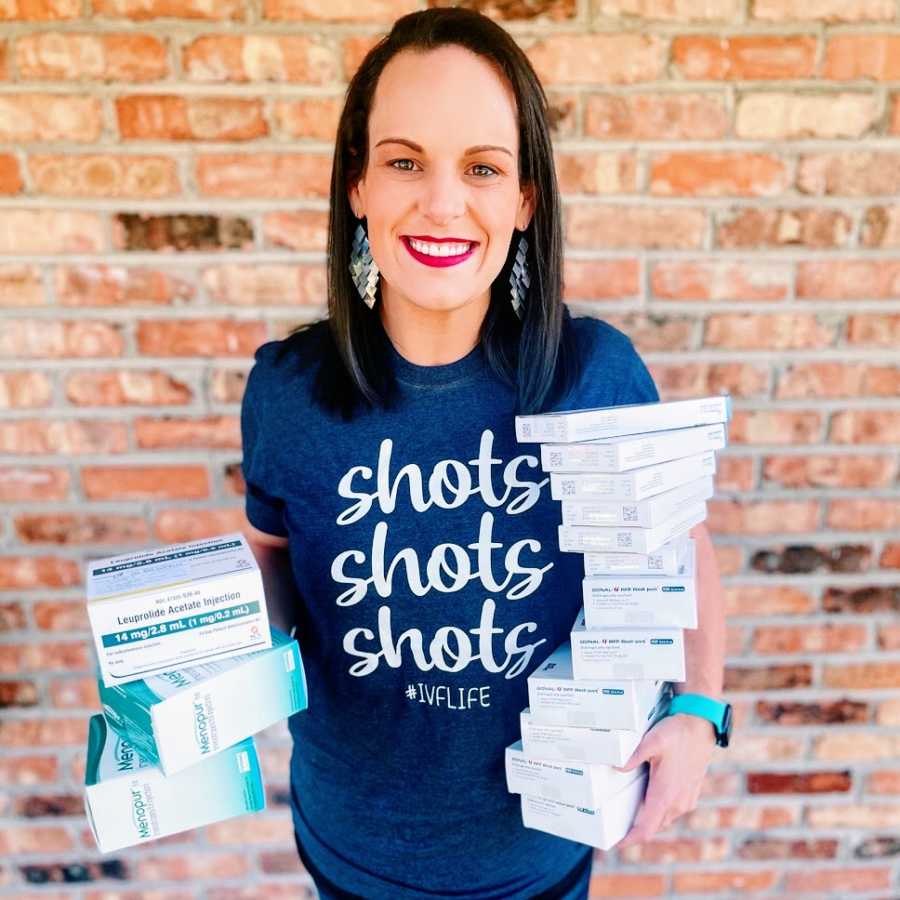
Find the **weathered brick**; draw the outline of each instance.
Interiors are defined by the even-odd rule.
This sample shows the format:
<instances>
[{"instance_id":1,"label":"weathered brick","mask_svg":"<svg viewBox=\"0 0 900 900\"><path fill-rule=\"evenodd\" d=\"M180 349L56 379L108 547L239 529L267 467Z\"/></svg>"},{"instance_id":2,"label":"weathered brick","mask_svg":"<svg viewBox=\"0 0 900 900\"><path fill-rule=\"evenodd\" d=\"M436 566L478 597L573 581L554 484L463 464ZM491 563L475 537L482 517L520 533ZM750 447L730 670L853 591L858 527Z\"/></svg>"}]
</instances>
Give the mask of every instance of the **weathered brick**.
<instances>
[{"instance_id":1,"label":"weathered brick","mask_svg":"<svg viewBox=\"0 0 900 900\"><path fill-rule=\"evenodd\" d=\"M57 781L59 765L56 755L15 755L0 758L0 782L7 786L29 786L39 784L49 784Z\"/></svg>"},{"instance_id":2,"label":"weathered brick","mask_svg":"<svg viewBox=\"0 0 900 900\"><path fill-rule=\"evenodd\" d=\"M612 17L629 16L639 17L643 19L684 22L697 20L708 21L732 21L740 15L741 9L740 0L618 0L594 0L595 15Z\"/></svg>"},{"instance_id":3,"label":"weathered brick","mask_svg":"<svg viewBox=\"0 0 900 900\"><path fill-rule=\"evenodd\" d=\"M35 818L47 816L81 816L84 812L84 797L80 794L36 794L16 797L15 808L16 814L24 818Z\"/></svg>"},{"instance_id":4,"label":"weathered brick","mask_svg":"<svg viewBox=\"0 0 900 900\"><path fill-rule=\"evenodd\" d=\"M900 35L882 34L838 34L830 37L827 44L822 74L826 78L841 80L870 79L882 81L900 79Z\"/></svg>"},{"instance_id":5,"label":"weathered brick","mask_svg":"<svg viewBox=\"0 0 900 900\"><path fill-rule=\"evenodd\" d=\"M96 677L92 675L88 677L76 678L55 679L50 682L49 688L50 700L53 708L69 710L74 709L95 710L100 707L100 702Z\"/></svg>"},{"instance_id":6,"label":"weathered brick","mask_svg":"<svg viewBox=\"0 0 900 900\"><path fill-rule=\"evenodd\" d=\"M830 22L884 21L893 19L896 13L892 0L753 0L752 13L754 17L773 21L784 22L794 20L806 21L819 20Z\"/></svg>"},{"instance_id":7,"label":"weathered brick","mask_svg":"<svg viewBox=\"0 0 900 900\"><path fill-rule=\"evenodd\" d=\"M557 152L554 156L558 183L563 194L579 193L603 195L633 193L637 188L637 162L634 154L625 152Z\"/></svg>"},{"instance_id":8,"label":"weathered brick","mask_svg":"<svg viewBox=\"0 0 900 900\"><path fill-rule=\"evenodd\" d=\"M740 457L722 456L717 461L717 468L714 481L716 492L729 491L748 491L753 489L755 481L752 457Z\"/></svg>"},{"instance_id":9,"label":"weathered brick","mask_svg":"<svg viewBox=\"0 0 900 900\"><path fill-rule=\"evenodd\" d=\"M807 544L797 544L763 549L754 552L749 564L751 569L768 573L808 574L821 570L839 572L859 572L868 570L872 555L871 545L861 544L848 544L820 547Z\"/></svg>"},{"instance_id":10,"label":"weathered brick","mask_svg":"<svg viewBox=\"0 0 900 900\"><path fill-rule=\"evenodd\" d=\"M798 588L787 586L729 585L725 587L725 604L727 616L799 615L813 611L816 602L809 593Z\"/></svg>"},{"instance_id":11,"label":"weathered brick","mask_svg":"<svg viewBox=\"0 0 900 900\"><path fill-rule=\"evenodd\" d=\"M213 5L203 0L92 0L93 13L108 17L116 17L143 20L166 17L174 17L188 19L228 20L243 19L248 15L246 5L238 0L217 0Z\"/></svg>"},{"instance_id":12,"label":"weathered brick","mask_svg":"<svg viewBox=\"0 0 900 900\"><path fill-rule=\"evenodd\" d=\"M881 568L900 568L900 542L890 542L885 544L881 557L879 559L879 564Z\"/></svg>"},{"instance_id":13,"label":"weathered brick","mask_svg":"<svg viewBox=\"0 0 900 900\"><path fill-rule=\"evenodd\" d=\"M683 35L675 37L672 47L672 60L685 78L707 80L775 80L812 77L815 72L816 38L808 35L752 35L725 37L710 35Z\"/></svg>"},{"instance_id":14,"label":"weathered brick","mask_svg":"<svg viewBox=\"0 0 900 900\"><path fill-rule=\"evenodd\" d=\"M900 794L900 770L894 769L885 769L887 770L873 771L866 777L865 788L866 793L875 795L888 794Z\"/></svg>"},{"instance_id":15,"label":"weathered brick","mask_svg":"<svg viewBox=\"0 0 900 900\"><path fill-rule=\"evenodd\" d=\"M896 837L892 835L876 836L861 842L854 849L854 856L863 859L871 858L892 857L900 854L900 837Z\"/></svg>"},{"instance_id":16,"label":"weathered brick","mask_svg":"<svg viewBox=\"0 0 900 900\"><path fill-rule=\"evenodd\" d=\"M35 2L27 0L18 0L18 2L7 2L0 9L0 20L5 21L16 20L33 22L65 20L80 17L82 12L82 3L78 0L39 0Z\"/></svg>"},{"instance_id":17,"label":"weathered brick","mask_svg":"<svg viewBox=\"0 0 900 900\"><path fill-rule=\"evenodd\" d=\"M864 213L860 233L860 245L867 248L879 248L886 249L900 247L900 205L887 206L880 205L867 208Z\"/></svg>"},{"instance_id":18,"label":"weathered brick","mask_svg":"<svg viewBox=\"0 0 900 900\"><path fill-rule=\"evenodd\" d=\"M259 153L251 155L229 154L199 155L196 162L198 188L203 195L214 197L256 197L301 199L324 198L328 196L331 166L331 158L323 154L277 154Z\"/></svg>"},{"instance_id":19,"label":"weathered brick","mask_svg":"<svg viewBox=\"0 0 900 900\"><path fill-rule=\"evenodd\" d=\"M159 156L128 156L107 154L63 155L35 155L29 157L28 166L37 192L55 196L93 198L110 197L133 198L156 198L177 196L181 190L175 160Z\"/></svg>"},{"instance_id":20,"label":"weathered brick","mask_svg":"<svg viewBox=\"0 0 900 900\"><path fill-rule=\"evenodd\" d=\"M0 452L19 454L65 454L124 453L128 448L127 425L123 422L79 420L69 419L57 422L21 419L16 421L0 422Z\"/></svg>"},{"instance_id":21,"label":"weathered brick","mask_svg":"<svg viewBox=\"0 0 900 900\"><path fill-rule=\"evenodd\" d=\"M783 313L766 315L721 313L710 315L706 321L704 336L704 346L724 349L761 350L820 349L834 345L837 333L836 326L820 320L813 315Z\"/></svg>"},{"instance_id":22,"label":"weathered brick","mask_svg":"<svg viewBox=\"0 0 900 900\"><path fill-rule=\"evenodd\" d=\"M33 466L0 466L0 502L29 502L67 499L69 486L69 472L60 468Z\"/></svg>"},{"instance_id":23,"label":"weathered brick","mask_svg":"<svg viewBox=\"0 0 900 900\"><path fill-rule=\"evenodd\" d=\"M708 363L680 361L672 364L650 362L648 366L661 395L668 399L684 399L727 392L734 397L760 397L768 395L769 368L748 363Z\"/></svg>"},{"instance_id":24,"label":"weathered brick","mask_svg":"<svg viewBox=\"0 0 900 900\"><path fill-rule=\"evenodd\" d=\"M823 625L809 624L798 626L772 625L756 627L753 638L753 652L760 654L816 653L831 653L852 652L864 648L868 640L868 630L865 625L828 623Z\"/></svg>"},{"instance_id":25,"label":"weathered brick","mask_svg":"<svg viewBox=\"0 0 900 900\"><path fill-rule=\"evenodd\" d=\"M852 236L853 222L851 216L841 210L808 208L795 209L785 208L741 208L717 214L716 245L724 249L757 249L799 246L820 249L844 247L849 245Z\"/></svg>"},{"instance_id":26,"label":"weathered brick","mask_svg":"<svg viewBox=\"0 0 900 900\"><path fill-rule=\"evenodd\" d=\"M705 214L699 210L679 208L630 207L574 204L566 208L566 241L574 247L593 249L627 247L697 249L701 246L706 224Z\"/></svg>"},{"instance_id":27,"label":"weathered brick","mask_svg":"<svg viewBox=\"0 0 900 900\"><path fill-rule=\"evenodd\" d=\"M90 543L104 543L115 544L144 542L148 536L146 523L143 517L105 514L59 514L25 514L14 516L13 523L15 533L22 542L27 544L50 543L60 545L76 545Z\"/></svg>"},{"instance_id":28,"label":"weathered brick","mask_svg":"<svg viewBox=\"0 0 900 900\"><path fill-rule=\"evenodd\" d=\"M266 340L265 326L261 323L252 321L247 322L218 319L188 320L143 320L138 322L136 339L139 353L152 356L230 356L251 357L258 346Z\"/></svg>"},{"instance_id":29,"label":"weathered brick","mask_svg":"<svg viewBox=\"0 0 900 900\"><path fill-rule=\"evenodd\" d=\"M868 498L836 498L829 502L826 518L826 524L833 529L861 530L891 530L900 527L900 500Z\"/></svg>"},{"instance_id":30,"label":"weathered brick","mask_svg":"<svg viewBox=\"0 0 900 900\"><path fill-rule=\"evenodd\" d=\"M788 399L852 397L861 395L865 368L863 364L827 362L796 363L788 365L778 375L778 381L775 394L776 399Z\"/></svg>"},{"instance_id":31,"label":"weathered brick","mask_svg":"<svg viewBox=\"0 0 900 900\"><path fill-rule=\"evenodd\" d=\"M40 268L34 265L12 264L0 265L0 306L8 308L17 307L31 307L42 306L46 303L43 287Z\"/></svg>"},{"instance_id":32,"label":"weathered brick","mask_svg":"<svg viewBox=\"0 0 900 900\"><path fill-rule=\"evenodd\" d=\"M161 881L183 881L205 879L214 881L245 876L249 872L250 861L246 855L220 852L213 853L193 851L189 853L172 855L143 856L136 861L132 875L136 880L152 882Z\"/></svg>"},{"instance_id":33,"label":"weathered brick","mask_svg":"<svg viewBox=\"0 0 900 900\"><path fill-rule=\"evenodd\" d=\"M191 386L173 375L159 370L117 370L102 372L79 371L65 378L64 387L65 395L68 402L78 406L163 405L186 405L195 398Z\"/></svg>"},{"instance_id":34,"label":"weathered brick","mask_svg":"<svg viewBox=\"0 0 900 900\"><path fill-rule=\"evenodd\" d=\"M50 588L72 587L81 583L81 571L76 561L52 556L20 556L11 555L0 557L0 590L28 590Z\"/></svg>"},{"instance_id":35,"label":"weathered brick","mask_svg":"<svg viewBox=\"0 0 900 900\"><path fill-rule=\"evenodd\" d=\"M876 642L879 649L886 651L895 651L900 650L900 625L893 623L887 623L879 626L877 631Z\"/></svg>"},{"instance_id":36,"label":"weathered brick","mask_svg":"<svg viewBox=\"0 0 900 900\"><path fill-rule=\"evenodd\" d=\"M630 863L664 864L688 862L698 862L722 861L728 858L729 843L725 835L708 839L686 838L675 838L664 840L659 838L640 844L622 848L620 855L623 860Z\"/></svg>"},{"instance_id":37,"label":"weathered brick","mask_svg":"<svg viewBox=\"0 0 900 900\"><path fill-rule=\"evenodd\" d=\"M363 4L349 0L335 0L325 5L317 0L263 0L262 10L264 18L274 20L324 22L382 22L389 23L402 16L419 8L418 0L368 0Z\"/></svg>"},{"instance_id":38,"label":"weathered brick","mask_svg":"<svg viewBox=\"0 0 900 900\"><path fill-rule=\"evenodd\" d=\"M20 254L44 254L95 253L104 248L105 242L104 228L101 216L95 213L77 210L27 210L5 209L0 211L0 253L13 255Z\"/></svg>"},{"instance_id":39,"label":"weathered brick","mask_svg":"<svg viewBox=\"0 0 900 900\"><path fill-rule=\"evenodd\" d=\"M321 251L326 248L327 238L327 212L315 210L296 210L292 211L273 211L264 215L261 228L263 240L268 247L284 248L294 250L312 250Z\"/></svg>"},{"instance_id":40,"label":"weathered brick","mask_svg":"<svg viewBox=\"0 0 900 900\"><path fill-rule=\"evenodd\" d=\"M0 633L21 630L25 629L27 625L24 608L21 603L14 601L4 601L0 603Z\"/></svg>"},{"instance_id":41,"label":"weathered brick","mask_svg":"<svg viewBox=\"0 0 900 900\"><path fill-rule=\"evenodd\" d=\"M121 213L114 216L113 237L115 249L130 251L141 251L145 250L206 251L225 249L243 249L252 245L252 228L248 220L238 217L191 214L158 215Z\"/></svg>"},{"instance_id":42,"label":"weathered brick","mask_svg":"<svg viewBox=\"0 0 900 900\"><path fill-rule=\"evenodd\" d=\"M72 849L73 842L70 836L63 828L54 826L17 826L13 825L0 829L0 852L7 854L54 852L66 851Z\"/></svg>"},{"instance_id":43,"label":"weathered brick","mask_svg":"<svg viewBox=\"0 0 900 900\"><path fill-rule=\"evenodd\" d=\"M217 304L247 306L259 305L284 306L308 305L323 306L327 298L326 275L324 267L320 265L267 265L245 266L232 264L207 268L202 272L202 282L212 300Z\"/></svg>"},{"instance_id":44,"label":"weathered brick","mask_svg":"<svg viewBox=\"0 0 900 900\"><path fill-rule=\"evenodd\" d=\"M636 33L598 34L585 35L551 35L530 46L526 52L541 81L550 84L628 84L659 79L663 75L666 55L665 44L659 36Z\"/></svg>"},{"instance_id":45,"label":"weathered brick","mask_svg":"<svg viewBox=\"0 0 900 900\"><path fill-rule=\"evenodd\" d=\"M814 531L817 527L820 514L820 504L816 501L739 501L711 500L707 502L709 526L713 533L730 534L765 534L775 532L789 533Z\"/></svg>"},{"instance_id":46,"label":"weathered brick","mask_svg":"<svg viewBox=\"0 0 900 900\"><path fill-rule=\"evenodd\" d=\"M779 872L775 870L756 870L750 871L741 870L731 871L678 871L674 873L672 883L674 891L679 893L732 892L757 892L773 888L779 877Z\"/></svg>"},{"instance_id":47,"label":"weathered brick","mask_svg":"<svg viewBox=\"0 0 900 900\"><path fill-rule=\"evenodd\" d=\"M340 98L332 97L306 97L301 100L277 100L273 107L275 129L279 136L292 139L305 138L333 142L335 138L342 104Z\"/></svg>"},{"instance_id":48,"label":"weathered brick","mask_svg":"<svg viewBox=\"0 0 900 900\"><path fill-rule=\"evenodd\" d=\"M0 709L19 707L33 707L39 704L38 690L35 682L28 680L0 680ZM11 651L4 645L4 654ZM4 667L0 665L0 672Z\"/></svg>"},{"instance_id":49,"label":"weathered brick","mask_svg":"<svg viewBox=\"0 0 900 900\"><path fill-rule=\"evenodd\" d=\"M866 762L873 761L895 760L900 749L900 739L897 735L881 734L872 729L861 733L857 731L839 731L814 738L812 751L816 759Z\"/></svg>"},{"instance_id":50,"label":"weathered brick","mask_svg":"<svg viewBox=\"0 0 900 900\"><path fill-rule=\"evenodd\" d=\"M747 829L759 832L774 828L785 827L796 824L799 819L799 809L795 807L779 807L744 804L740 806L714 806L699 808L686 816L685 826L691 830Z\"/></svg>"},{"instance_id":51,"label":"weathered brick","mask_svg":"<svg viewBox=\"0 0 900 900\"><path fill-rule=\"evenodd\" d=\"M789 183L789 175L785 164L776 157L758 153L707 153L675 152L651 157L649 169L649 193L660 196L770 196L783 193Z\"/></svg>"},{"instance_id":52,"label":"weathered brick","mask_svg":"<svg viewBox=\"0 0 900 900\"><path fill-rule=\"evenodd\" d=\"M657 351L669 352L687 349L691 346L692 340L693 323L689 319L672 316L637 314L627 315L606 315L603 319L628 334L641 354Z\"/></svg>"},{"instance_id":53,"label":"weathered brick","mask_svg":"<svg viewBox=\"0 0 900 900\"><path fill-rule=\"evenodd\" d=\"M115 105L119 132L122 140L221 141L244 141L266 136L269 130L262 113L262 101L258 98L163 95L142 94L116 98Z\"/></svg>"},{"instance_id":54,"label":"weathered brick","mask_svg":"<svg viewBox=\"0 0 900 900\"><path fill-rule=\"evenodd\" d=\"M606 300L638 295L640 291L640 265L636 259L588 260L574 260L568 257L564 262L564 300Z\"/></svg>"},{"instance_id":55,"label":"weathered brick","mask_svg":"<svg viewBox=\"0 0 900 900\"><path fill-rule=\"evenodd\" d=\"M213 449L239 449L241 445L240 419L236 416L209 416L197 419L193 418L166 416L162 418L136 417L133 424L136 446L140 449L187 448L191 447Z\"/></svg>"},{"instance_id":56,"label":"weathered brick","mask_svg":"<svg viewBox=\"0 0 900 900\"><path fill-rule=\"evenodd\" d=\"M722 96L718 94L698 93L672 94L634 94L622 95L588 94L585 101L584 135L597 139L622 140L714 140L724 138L728 129L728 117Z\"/></svg>"},{"instance_id":57,"label":"weathered brick","mask_svg":"<svg viewBox=\"0 0 900 900\"><path fill-rule=\"evenodd\" d=\"M653 264L650 274L650 288L654 297L665 300L732 300L773 301L786 299L789 293L792 274L790 266L782 263L746 263L731 261L670 261Z\"/></svg>"},{"instance_id":58,"label":"weathered brick","mask_svg":"<svg viewBox=\"0 0 900 900\"><path fill-rule=\"evenodd\" d=\"M894 410L861 409L838 412L832 416L830 436L832 442L838 444L871 444L876 445L887 444L895 447L900 439L900 413Z\"/></svg>"},{"instance_id":59,"label":"weathered brick","mask_svg":"<svg viewBox=\"0 0 900 900\"><path fill-rule=\"evenodd\" d=\"M85 497L92 500L139 499L204 499L210 496L210 488L208 472L205 466L156 466L82 466L81 481Z\"/></svg>"},{"instance_id":60,"label":"weathered brick","mask_svg":"<svg viewBox=\"0 0 900 900\"><path fill-rule=\"evenodd\" d=\"M897 462L889 456L859 455L841 456L834 454L820 456L768 456L763 459L763 474L766 479L786 487L802 488L813 487L862 488L887 487L896 479Z\"/></svg>"},{"instance_id":61,"label":"weathered brick","mask_svg":"<svg viewBox=\"0 0 900 900\"><path fill-rule=\"evenodd\" d=\"M869 722L869 705L865 702L843 698L838 700L809 702L795 701L757 701L755 708L757 717L764 722L787 726L841 724L851 723L855 724Z\"/></svg>"},{"instance_id":62,"label":"weathered brick","mask_svg":"<svg viewBox=\"0 0 900 900\"><path fill-rule=\"evenodd\" d=\"M860 689L871 688L876 689L881 688L896 689L900 684L900 662L887 662L879 662L824 666L822 677L823 686L835 688L853 688Z\"/></svg>"},{"instance_id":63,"label":"weathered brick","mask_svg":"<svg viewBox=\"0 0 900 900\"><path fill-rule=\"evenodd\" d=\"M826 772L747 772L747 789L749 794L792 794L845 793L851 791L852 779L850 770Z\"/></svg>"},{"instance_id":64,"label":"weathered brick","mask_svg":"<svg viewBox=\"0 0 900 900\"><path fill-rule=\"evenodd\" d=\"M815 195L879 196L896 193L900 187L900 153L859 150L850 151L800 154L797 166L797 187L800 192ZM835 260L832 265L839 266L845 261Z\"/></svg>"},{"instance_id":65,"label":"weathered brick","mask_svg":"<svg viewBox=\"0 0 900 900\"><path fill-rule=\"evenodd\" d=\"M86 320L80 321L49 321L45 319L7 319L0 337L0 356L20 359L32 357L47 358L112 356L121 356L124 346L121 328L114 323Z\"/></svg>"},{"instance_id":66,"label":"weathered brick","mask_svg":"<svg viewBox=\"0 0 900 900\"><path fill-rule=\"evenodd\" d=\"M861 892L888 888L892 882L891 871L888 867L876 868L837 868L829 867L810 871L809 870L788 872L785 877L784 886L786 890L805 893L816 892L840 893L847 892Z\"/></svg>"},{"instance_id":67,"label":"weathered brick","mask_svg":"<svg viewBox=\"0 0 900 900\"><path fill-rule=\"evenodd\" d=\"M823 417L821 413L813 411L765 410L749 411L739 410L734 412L729 427L729 443L734 444L782 444L793 445L819 442L823 429Z\"/></svg>"},{"instance_id":68,"label":"weathered brick","mask_svg":"<svg viewBox=\"0 0 900 900\"><path fill-rule=\"evenodd\" d=\"M827 587L823 595L822 602L822 609L828 613L841 613L846 612L854 614L865 613L900 612L900 585L876 585L859 588L848 589L836 587Z\"/></svg>"},{"instance_id":69,"label":"weathered brick","mask_svg":"<svg viewBox=\"0 0 900 900\"><path fill-rule=\"evenodd\" d=\"M63 80L67 81L94 80L125 82L144 82L162 79L169 74L166 44L153 35L118 33L75 33L52 31L21 35L15 42L15 59L19 78L31 80Z\"/></svg>"},{"instance_id":70,"label":"weathered brick","mask_svg":"<svg viewBox=\"0 0 900 900\"><path fill-rule=\"evenodd\" d=\"M891 299L900 297L900 263L889 260L849 260L815 260L799 261L797 271L797 297L807 299Z\"/></svg>"},{"instance_id":71,"label":"weathered brick","mask_svg":"<svg viewBox=\"0 0 900 900\"><path fill-rule=\"evenodd\" d=\"M809 687L812 683L812 665L807 663L796 663L792 664L773 665L766 667L747 667L727 666L725 672L725 689L731 691L751 690L751 691L788 689L800 687ZM842 687L841 683L829 686Z\"/></svg>"},{"instance_id":72,"label":"weathered brick","mask_svg":"<svg viewBox=\"0 0 900 900\"><path fill-rule=\"evenodd\" d=\"M735 135L740 138L754 140L787 140L809 138L861 138L876 123L878 116L878 101L872 94L844 92L829 94L806 95L799 93L760 92L746 95L739 99L735 117Z\"/></svg>"},{"instance_id":73,"label":"weathered brick","mask_svg":"<svg viewBox=\"0 0 900 900\"><path fill-rule=\"evenodd\" d=\"M44 93L22 93L13 95L0 96L0 140L15 143L43 141L70 141L80 143L93 143L100 137L102 129L102 109L100 100L94 97Z\"/></svg>"},{"instance_id":74,"label":"weathered brick","mask_svg":"<svg viewBox=\"0 0 900 900\"><path fill-rule=\"evenodd\" d=\"M52 404L52 383L45 373L40 372L14 371L0 374L0 409L46 408Z\"/></svg>"},{"instance_id":75,"label":"weathered brick","mask_svg":"<svg viewBox=\"0 0 900 900\"><path fill-rule=\"evenodd\" d=\"M849 317L847 325L847 341L851 344L881 347L900 348L900 314L857 314Z\"/></svg>"},{"instance_id":76,"label":"weathered brick","mask_svg":"<svg viewBox=\"0 0 900 900\"><path fill-rule=\"evenodd\" d=\"M758 838L751 837L744 840L736 849L737 858L752 860L781 860L790 861L798 859L834 859L837 855L838 841L832 838L815 840L807 839L769 838L762 837Z\"/></svg>"}]
</instances>

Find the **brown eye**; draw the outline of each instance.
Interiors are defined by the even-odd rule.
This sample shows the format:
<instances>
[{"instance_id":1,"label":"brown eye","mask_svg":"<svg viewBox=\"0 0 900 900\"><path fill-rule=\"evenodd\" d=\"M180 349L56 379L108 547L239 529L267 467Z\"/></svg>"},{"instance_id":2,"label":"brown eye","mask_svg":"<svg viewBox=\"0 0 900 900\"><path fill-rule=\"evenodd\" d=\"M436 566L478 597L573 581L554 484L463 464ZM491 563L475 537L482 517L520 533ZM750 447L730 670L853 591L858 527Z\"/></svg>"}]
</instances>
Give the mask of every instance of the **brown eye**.
<instances>
[{"instance_id":1,"label":"brown eye","mask_svg":"<svg viewBox=\"0 0 900 900\"><path fill-rule=\"evenodd\" d=\"M496 170L489 166L482 164L475 164L474 169L481 169L486 170L490 174L494 174L494 175L498 174ZM485 175L480 177L486 177Z\"/></svg>"},{"instance_id":2,"label":"brown eye","mask_svg":"<svg viewBox=\"0 0 900 900\"><path fill-rule=\"evenodd\" d=\"M398 163L413 163L413 161L407 158L390 161L388 164L389 166L394 167L399 171L414 171L410 168L397 168L397 162Z\"/></svg>"}]
</instances>

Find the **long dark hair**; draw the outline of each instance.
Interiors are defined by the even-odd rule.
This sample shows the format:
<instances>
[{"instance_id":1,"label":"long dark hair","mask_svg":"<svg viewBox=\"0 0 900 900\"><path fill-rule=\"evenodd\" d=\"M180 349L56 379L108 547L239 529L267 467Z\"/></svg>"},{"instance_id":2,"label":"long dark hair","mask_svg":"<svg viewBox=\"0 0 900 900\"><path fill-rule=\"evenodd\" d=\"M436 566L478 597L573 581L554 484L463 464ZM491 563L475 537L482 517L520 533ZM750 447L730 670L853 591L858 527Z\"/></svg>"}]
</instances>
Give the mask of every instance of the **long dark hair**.
<instances>
[{"instance_id":1,"label":"long dark hair","mask_svg":"<svg viewBox=\"0 0 900 900\"><path fill-rule=\"evenodd\" d=\"M368 52L349 84L337 132L331 179L327 251L328 291L328 340L319 341L321 352L314 393L320 405L349 419L358 407L391 406L396 390L387 357L386 335L376 307L370 311L359 297L348 267L353 236L358 223L349 204L348 189L364 175L368 157L368 119L377 82L388 61L403 49L424 52L448 45L459 45L490 61L510 85L516 99L519 133L519 181L535 190L535 210L526 232L530 282L521 322L510 305L509 274L519 242L515 235L502 270L491 286L490 304L481 326L480 338L490 368L517 392L517 413L539 412L567 392L578 377L575 340L567 309L562 300L562 231L560 203L552 151L546 94L526 55L504 29L485 16L469 9L449 7L411 13L398 19L390 32ZM300 352L303 332L326 324L321 322L296 328L284 343L283 352L295 345Z\"/></svg>"}]
</instances>

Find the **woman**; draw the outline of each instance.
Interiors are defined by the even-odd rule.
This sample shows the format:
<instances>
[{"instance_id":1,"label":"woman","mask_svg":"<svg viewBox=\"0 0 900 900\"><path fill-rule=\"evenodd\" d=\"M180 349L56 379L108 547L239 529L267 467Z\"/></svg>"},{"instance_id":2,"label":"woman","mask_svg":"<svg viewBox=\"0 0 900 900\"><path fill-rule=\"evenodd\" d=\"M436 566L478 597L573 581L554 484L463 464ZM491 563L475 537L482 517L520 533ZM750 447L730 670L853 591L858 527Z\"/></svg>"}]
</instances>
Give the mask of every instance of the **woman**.
<instances>
[{"instance_id":1,"label":"woman","mask_svg":"<svg viewBox=\"0 0 900 900\"><path fill-rule=\"evenodd\" d=\"M515 413L658 400L653 382L627 336L599 320L570 318L561 300L562 228L544 93L527 59L504 30L480 14L451 7L406 15L368 55L349 86L335 147L328 242L329 318L258 349L242 407L247 513L275 621L297 630L312 695L309 710L293 718L292 807L298 850L323 897L408 898L586 898L592 858L590 848L522 827L519 800L504 788L503 749L519 737L519 713L527 704L526 676L567 637L581 604L581 557L555 550L559 513L532 447L515 444ZM631 839L644 839L694 805L713 745L709 722L678 714L654 727L629 764L651 759L651 783ZM688 666L692 690L721 691L720 633L714 616L701 614L700 648ZM711 579L712 551L705 530L696 530L701 564Z\"/></svg>"}]
</instances>

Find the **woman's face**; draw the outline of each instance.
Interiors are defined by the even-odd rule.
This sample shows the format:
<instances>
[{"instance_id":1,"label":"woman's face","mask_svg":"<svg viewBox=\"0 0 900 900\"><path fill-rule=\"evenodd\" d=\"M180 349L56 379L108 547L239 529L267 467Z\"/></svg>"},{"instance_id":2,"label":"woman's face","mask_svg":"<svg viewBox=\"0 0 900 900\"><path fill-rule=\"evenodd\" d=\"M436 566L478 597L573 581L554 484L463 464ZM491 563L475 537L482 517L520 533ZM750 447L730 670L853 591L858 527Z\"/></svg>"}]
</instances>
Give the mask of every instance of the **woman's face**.
<instances>
[{"instance_id":1,"label":"woman's face","mask_svg":"<svg viewBox=\"0 0 900 900\"><path fill-rule=\"evenodd\" d=\"M518 171L519 143L514 94L488 62L460 46L448 46L424 53L404 51L391 58L377 84L368 123L369 156L362 180L350 190L350 202L356 216L366 218L371 252L381 273L383 302L397 309L406 304L433 311L450 311L472 303L488 304L490 286L504 265L514 229L525 230L534 211L529 191L519 186Z\"/></svg>"}]
</instances>

